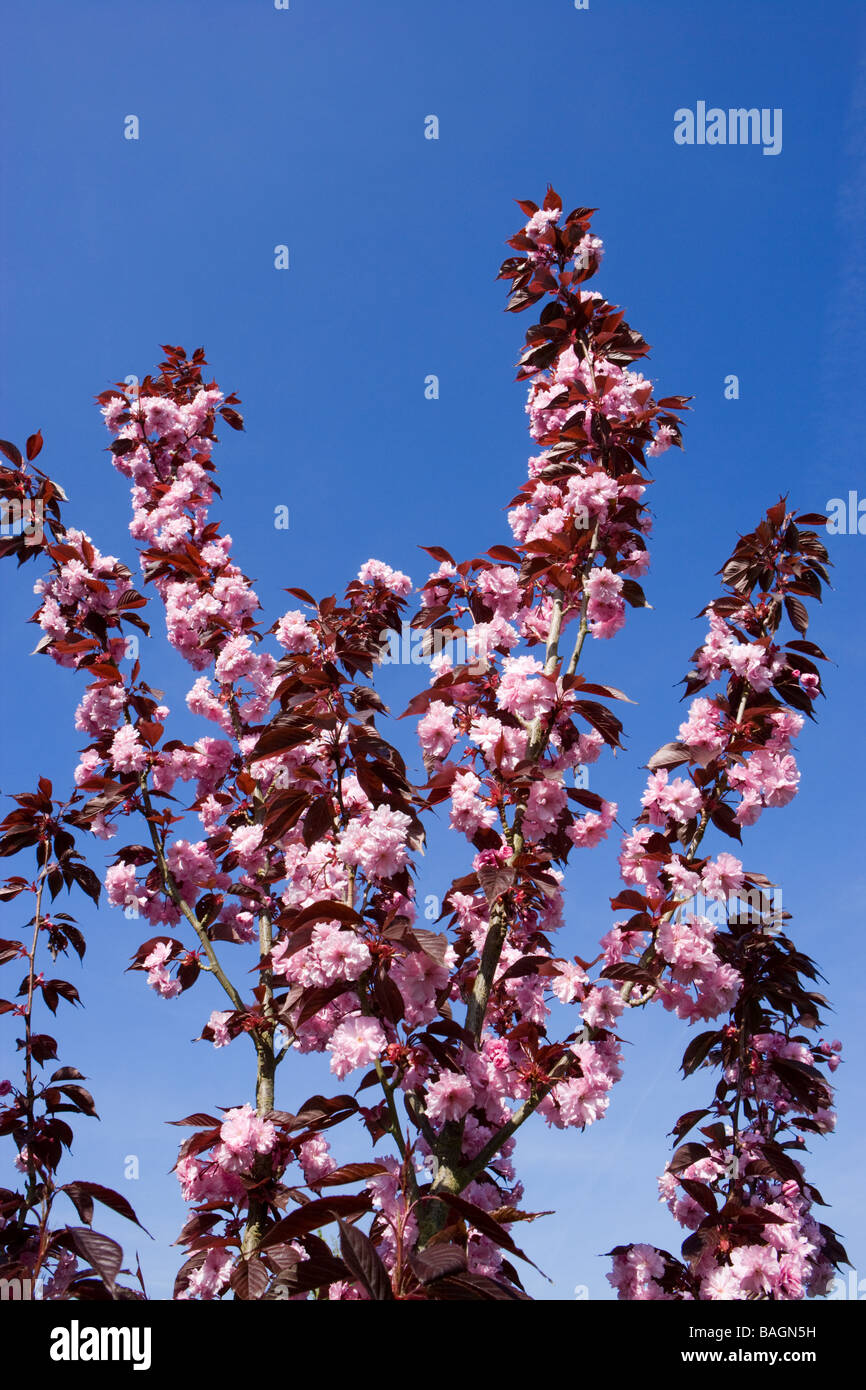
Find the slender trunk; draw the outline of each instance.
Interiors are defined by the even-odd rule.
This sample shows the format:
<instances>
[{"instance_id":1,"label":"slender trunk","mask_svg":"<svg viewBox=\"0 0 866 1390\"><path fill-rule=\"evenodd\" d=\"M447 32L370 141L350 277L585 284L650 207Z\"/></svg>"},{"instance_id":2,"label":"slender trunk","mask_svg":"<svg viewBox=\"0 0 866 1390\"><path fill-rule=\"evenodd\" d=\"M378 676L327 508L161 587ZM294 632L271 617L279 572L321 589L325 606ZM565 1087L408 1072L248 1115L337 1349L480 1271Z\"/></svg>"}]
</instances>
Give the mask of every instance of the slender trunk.
<instances>
[{"instance_id":1,"label":"slender trunk","mask_svg":"<svg viewBox=\"0 0 866 1390\"><path fill-rule=\"evenodd\" d=\"M263 1027L256 1036L257 1067L256 1090L256 1111L261 1118L274 1110L276 1064L273 1027ZM250 1195L249 1212L243 1240L243 1252L247 1257L254 1251L265 1233L269 1204L254 1191ZM266 958L272 948L273 936L271 918L263 913L259 920L260 959ZM265 970L262 974L263 995L262 1011L266 1020L273 1019L273 987L271 973ZM253 1177L258 1182L265 1180L271 1169L270 1155L264 1154L257 1157L253 1167Z\"/></svg>"},{"instance_id":2,"label":"slender trunk","mask_svg":"<svg viewBox=\"0 0 866 1390\"><path fill-rule=\"evenodd\" d=\"M274 1098L275 1058L272 1035L261 1039L257 1049L256 1109L259 1116L264 1116L274 1109ZM253 1253L264 1236L268 1217L269 1203L254 1192L250 1194L249 1211L243 1239L243 1252L247 1257ZM266 1154L257 1157L253 1167L254 1180L261 1181L267 1177L271 1166L270 1156Z\"/></svg>"}]
</instances>

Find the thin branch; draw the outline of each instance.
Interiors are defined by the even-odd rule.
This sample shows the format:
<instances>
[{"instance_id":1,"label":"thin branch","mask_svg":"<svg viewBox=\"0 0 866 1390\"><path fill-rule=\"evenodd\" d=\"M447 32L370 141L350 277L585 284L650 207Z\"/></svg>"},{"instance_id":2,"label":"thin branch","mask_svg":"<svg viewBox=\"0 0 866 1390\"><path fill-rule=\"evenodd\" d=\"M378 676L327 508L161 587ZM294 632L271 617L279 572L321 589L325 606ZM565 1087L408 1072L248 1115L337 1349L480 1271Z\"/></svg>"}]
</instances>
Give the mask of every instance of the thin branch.
<instances>
[{"instance_id":1,"label":"thin branch","mask_svg":"<svg viewBox=\"0 0 866 1390\"><path fill-rule=\"evenodd\" d=\"M155 813L150 797L145 772L139 772L139 785L151 838L163 882L171 900L193 928L209 961L210 969L237 1010L246 1011L242 998L223 970L206 931L199 921L194 911L182 896L165 857L164 851L154 823Z\"/></svg>"},{"instance_id":2,"label":"thin branch","mask_svg":"<svg viewBox=\"0 0 866 1390\"><path fill-rule=\"evenodd\" d=\"M466 1166L461 1169L459 1174L463 1187L480 1174L506 1143L529 1118L552 1090L571 1064L577 1059L568 1050L557 1062L551 1071L548 1081L538 1088L533 1087L530 1097L513 1113L511 1117L491 1138L475 1158Z\"/></svg>"}]
</instances>

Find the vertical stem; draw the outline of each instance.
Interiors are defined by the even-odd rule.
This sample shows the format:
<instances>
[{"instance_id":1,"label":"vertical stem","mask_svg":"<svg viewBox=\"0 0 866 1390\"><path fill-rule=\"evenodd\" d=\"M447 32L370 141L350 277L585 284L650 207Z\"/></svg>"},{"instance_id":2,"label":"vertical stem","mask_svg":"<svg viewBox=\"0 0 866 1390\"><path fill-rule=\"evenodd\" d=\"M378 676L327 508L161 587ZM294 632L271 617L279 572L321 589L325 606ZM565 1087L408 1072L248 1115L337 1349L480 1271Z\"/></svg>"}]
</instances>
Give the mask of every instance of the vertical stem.
<instances>
[{"instance_id":1,"label":"vertical stem","mask_svg":"<svg viewBox=\"0 0 866 1390\"><path fill-rule=\"evenodd\" d=\"M25 1016L25 1071L26 1107L28 1135L32 1133L34 1126L34 1109L35 1101L31 1045L32 1037L32 1014L35 974L35 960L39 934L41 927L41 902L47 870L48 848L46 844L46 862L39 875L36 892L34 928L28 962L27 997ZM28 1175L28 1202L32 1201L32 1195L35 1188L35 1170L28 1141L27 1171Z\"/></svg>"},{"instance_id":2,"label":"vertical stem","mask_svg":"<svg viewBox=\"0 0 866 1390\"><path fill-rule=\"evenodd\" d=\"M599 522L597 521L594 528L586 563L583 570L583 592L579 625L574 649L565 674L570 676L575 674L588 632L588 610L589 592L586 581L597 551L599 538Z\"/></svg>"},{"instance_id":3,"label":"vertical stem","mask_svg":"<svg viewBox=\"0 0 866 1390\"><path fill-rule=\"evenodd\" d=\"M491 908L489 929L483 946L481 958L467 1009L466 1028L472 1034L477 1046L480 1040L494 976L506 938L508 924L505 906L501 898Z\"/></svg>"},{"instance_id":4,"label":"vertical stem","mask_svg":"<svg viewBox=\"0 0 866 1390\"><path fill-rule=\"evenodd\" d=\"M257 1055L256 1110L259 1117L264 1117L274 1109L276 1064L273 1026L266 1026L257 1031L254 1041ZM248 1217L243 1238L243 1253L248 1256L253 1253L264 1234L270 1205L253 1191L250 1196ZM259 936L260 960L265 958L272 948L273 934L270 913L262 913L259 919ZM270 971L265 970L261 976L263 988L262 1011L267 1023L273 1023L273 983ZM256 1181L263 1181L270 1171L271 1164L270 1155L264 1154L257 1157L253 1167L253 1176Z\"/></svg>"},{"instance_id":5,"label":"vertical stem","mask_svg":"<svg viewBox=\"0 0 866 1390\"><path fill-rule=\"evenodd\" d=\"M41 870L37 881L33 935L28 956L27 996L24 1016L25 1028L25 1077L27 1153L26 1167L27 1177L25 1204L19 1211L18 1224L23 1228L28 1213L35 1208L38 1188L36 1172L31 1150L32 1139L35 1127L35 1094L31 1046L32 1040L32 1015L35 975L35 960L42 919L41 908L43 890L47 872L48 850L46 845L46 861ZM42 1255L45 1208L43 1193L43 1219L40 1225L40 1247L33 1275L37 1277Z\"/></svg>"},{"instance_id":6,"label":"vertical stem","mask_svg":"<svg viewBox=\"0 0 866 1390\"><path fill-rule=\"evenodd\" d=\"M473 1036L477 1047L481 1036L494 977L507 936L508 916L504 901L500 899L491 907L489 928L484 943L471 997L467 1007L466 1027ZM554 596L553 609L546 647L544 675L550 679L556 670L559 659L559 644L564 613L564 597L560 590ZM538 715L531 726L527 750L527 759L536 764L544 752L550 732L550 724ZM524 844L522 826L528 803L523 797L516 807L511 838L512 856L521 854Z\"/></svg>"}]
</instances>

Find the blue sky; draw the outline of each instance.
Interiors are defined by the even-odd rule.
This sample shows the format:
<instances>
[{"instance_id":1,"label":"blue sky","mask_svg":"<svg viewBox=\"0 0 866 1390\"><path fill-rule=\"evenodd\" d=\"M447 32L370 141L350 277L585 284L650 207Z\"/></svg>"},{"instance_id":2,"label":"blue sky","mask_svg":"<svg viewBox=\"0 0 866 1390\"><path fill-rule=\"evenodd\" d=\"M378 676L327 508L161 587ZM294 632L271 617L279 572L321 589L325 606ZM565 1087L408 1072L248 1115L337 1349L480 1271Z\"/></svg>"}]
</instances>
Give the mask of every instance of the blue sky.
<instances>
[{"instance_id":1,"label":"blue sky","mask_svg":"<svg viewBox=\"0 0 866 1390\"><path fill-rule=\"evenodd\" d=\"M0 435L19 441L40 426L47 442L40 463L66 486L69 524L83 525L102 549L132 561L126 484L110 467L94 395L116 379L153 368L162 342L204 347L219 384L242 395L246 434L230 434L218 451L224 521L269 613L276 615L288 584L334 593L371 554L424 579L422 544L443 544L462 557L508 539L503 509L522 478L531 447L513 367L528 319L503 314L504 286L493 278L521 216L512 199L541 197L550 180L568 205L594 205L607 254L597 283L654 345L649 370L661 392L694 395L685 448L658 459L649 612L635 613L616 642L591 645L587 673L629 691L626 753L593 767L590 785L634 815L647 756L677 731L680 676L704 631L693 617L716 590L715 569L782 491L803 511L865 487L856 368L865 286L860 247L866 188L866 48L859 4L595 0L578 12L570 0L441 0L428 6L397 0L293 0L287 12L267 0L142 0L135 5L48 2L7 12L2 135ZM866 891L862 854L862 587L866 537L830 537L835 583L809 632L833 657L819 723L801 737L802 793L788 809L767 813L745 841L744 862L780 883L798 941L821 964L836 1011L827 1035L844 1038L837 1135L818 1144L809 1168L856 1265L866 1276L866 1229L862 1198L864 996L856 959ZM171 1169L179 1132L162 1121L248 1099L252 1052L190 1044L216 1000L205 985L167 1004L123 971L142 934L116 910L92 911L76 903L90 943L85 969L69 965L87 1009L59 1017L62 1056L90 1076L102 1122L82 1122L66 1173L121 1188L155 1237L153 1242L108 1216L102 1226L138 1250L152 1296L167 1297L180 1252L170 1249L184 1214ZM559 1212L524 1229L523 1244L554 1282L527 1281L537 1298L608 1297L601 1252L630 1239L676 1248L680 1232L654 1197L673 1121L709 1091L709 1078L676 1079L687 1030L660 1012L629 1021L626 1073L605 1120L582 1135L528 1126L517 1149L530 1209ZM41 772L68 785L80 742L71 720L82 685L31 651L34 570L2 566L2 792L25 790ZM783 149L676 145L673 112L698 105L782 109ZM564 948L586 951L609 926L617 877L612 846L574 859ZM203 732L182 710L190 672L166 646L159 625L145 652L147 680L165 690L187 736ZM288 1109L330 1080L322 1063L301 1058L280 1070L278 1103ZM465 859L433 835L419 892L441 893ZM382 691L396 710L419 683L417 671L385 668ZM290 530L274 530L275 506L289 506ZM125 1156L139 1157L139 1180L124 1180ZM289 246L290 269L273 268L278 244ZM427 375L439 376L439 400L424 399ZM124 139L126 116L139 117L139 140ZM426 116L439 117L439 140L424 139ZM739 400L724 399L727 375L739 377ZM106 846L94 841L90 862L103 869Z\"/></svg>"}]
</instances>

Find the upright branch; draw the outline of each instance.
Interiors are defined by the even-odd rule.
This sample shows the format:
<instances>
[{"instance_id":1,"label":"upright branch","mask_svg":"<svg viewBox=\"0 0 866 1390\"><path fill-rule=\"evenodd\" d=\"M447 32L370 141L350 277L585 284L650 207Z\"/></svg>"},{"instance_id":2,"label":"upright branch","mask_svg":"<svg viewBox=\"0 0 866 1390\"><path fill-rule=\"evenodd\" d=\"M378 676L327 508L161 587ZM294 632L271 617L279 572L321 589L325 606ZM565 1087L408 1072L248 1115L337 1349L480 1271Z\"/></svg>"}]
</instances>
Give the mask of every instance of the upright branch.
<instances>
[{"instance_id":1,"label":"upright branch","mask_svg":"<svg viewBox=\"0 0 866 1390\"><path fill-rule=\"evenodd\" d=\"M95 1200L137 1223L135 1213L125 1198L111 1189L82 1179L59 1183L57 1171L75 1136L63 1113L97 1118L92 1094L81 1084L86 1078L72 1065L57 1066L46 1082L39 1075L46 1062L58 1062L56 1038L38 1030L36 1013L39 1003L55 1014L61 1000L74 1006L80 1001L77 988L64 978L46 978L40 956L66 954L70 947L83 959L85 940L73 916L46 906L63 891L79 887L96 902L99 896L98 880L76 851L70 803L62 804L52 799L52 783L40 777L36 791L13 796L16 806L0 824L0 858L34 851L37 875L32 880L17 874L6 878L0 889L0 900L19 909L30 900L29 943L16 939L0 940L0 963L25 962L26 972L16 997L23 1002L0 1000L0 1012L22 1022L24 1035L15 1041L23 1057L23 1077L17 1086L11 1079L0 1080L0 1132L16 1146L15 1169L23 1175L23 1191L0 1189L0 1277L11 1287L17 1282L19 1299L93 1300L143 1297L144 1290L118 1282L124 1255L118 1242L92 1229ZM83 1225L57 1222L54 1206L65 1196Z\"/></svg>"},{"instance_id":2,"label":"upright branch","mask_svg":"<svg viewBox=\"0 0 866 1390\"><path fill-rule=\"evenodd\" d=\"M697 853L710 826L734 840L768 808L784 806L796 795L800 779L792 744L823 691L817 662L826 659L820 647L806 639L809 617L804 598L821 598L828 554L810 525L825 523L821 515L794 516L782 499L753 532L743 537L721 571L726 592L707 607L710 629L684 682L693 699L677 739L654 754L638 827L625 838L620 863L627 888L612 904L633 912L610 933L608 977L622 981L633 1005L657 996L680 1017L714 1025L691 1040L683 1054L683 1075L711 1066L720 1072L710 1106L681 1115L673 1132L679 1145L660 1180L661 1195L689 1234L680 1259L644 1244L616 1246L610 1279L623 1299L795 1299L823 1294L846 1255L834 1230L816 1220L811 1208L823 1198L805 1179L801 1159L807 1133L829 1133L833 1129L832 1092L820 1067L836 1068L841 1042L812 1041L824 1000L812 987L818 970L785 933L789 917L766 874L748 870L727 850L710 859ZM797 636L782 644L779 633L786 616ZM697 1125L706 1142L679 1143ZM720 682L714 695L696 694Z\"/></svg>"},{"instance_id":3,"label":"upright branch","mask_svg":"<svg viewBox=\"0 0 866 1390\"><path fill-rule=\"evenodd\" d=\"M648 606L639 578L649 566L648 459L681 442L679 416L686 397L653 398L652 384L632 366L649 351L646 341L600 293L582 288L602 263L603 244L591 231L592 210L580 208L564 216L560 198L550 189L543 205L520 203L529 220L509 243L518 254L503 263L499 276L511 281L510 312L546 301L538 323L528 330L517 379L529 383L527 407L532 438L539 447L509 513L513 545L493 545L484 556L459 564L441 547L427 548L439 566L422 589L422 609L413 621L434 652L432 685L411 702L408 712L418 716L431 805L451 797L450 826L470 840L476 851L471 873L453 882L444 900L457 936L457 984L466 1004L465 1033L446 1066L470 1077L459 1089L440 1060L432 1083L450 1097L432 1120L438 1133L433 1190L484 1192L477 1180L490 1161L500 1162L513 1133L543 1102L555 1123L584 1125L601 1115L619 1068L606 996L590 988L584 960L557 960L548 936L561 924L563 872L572 849L593 846L607 835L617 807L587 788L587 770L605 746L619 748L622 725L603 700L627 700L622 692L577 674L587 638L606 641L623 628L627 606ZM587 1003L579 1042L584 1055L545 1036L550 994L563 1003ZM466 661L452 660L446 646L461 641ZM486 1182L501 1182L501 1169Z\"/></svg>"}]
</instances>

